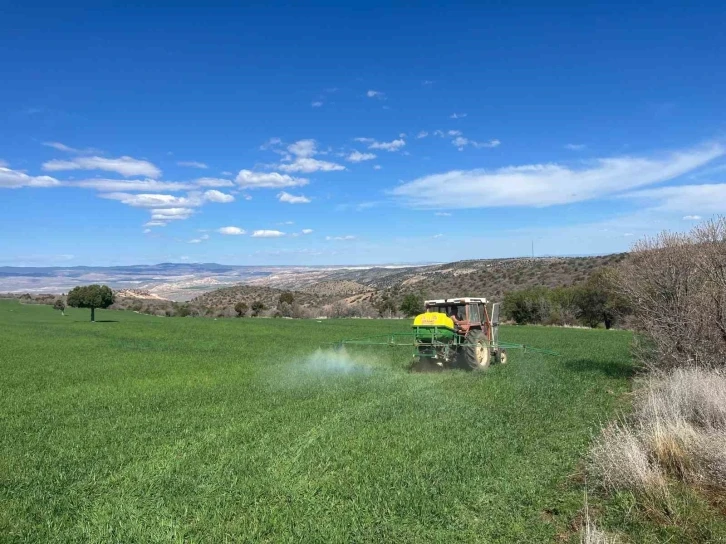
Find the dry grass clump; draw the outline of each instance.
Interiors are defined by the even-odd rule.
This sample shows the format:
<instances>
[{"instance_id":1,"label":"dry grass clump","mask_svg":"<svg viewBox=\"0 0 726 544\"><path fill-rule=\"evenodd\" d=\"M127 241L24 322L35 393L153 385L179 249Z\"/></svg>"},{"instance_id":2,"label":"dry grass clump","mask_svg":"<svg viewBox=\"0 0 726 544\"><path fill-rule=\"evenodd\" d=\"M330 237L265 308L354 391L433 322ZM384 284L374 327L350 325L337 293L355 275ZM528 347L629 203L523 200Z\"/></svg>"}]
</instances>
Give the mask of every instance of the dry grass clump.
<instances>
[{"instance_id":1,"label":"dry grass clump","mask_svg":"<svg viewBox=\"0 0 726 544\"><path fill-rule=\"evenodd\" d=\"M609 491L628 490L641 496L668 501L667 476L701 488L721 492L726 491L726 372L694 368L676 370L666 375L650 376L636 393L635 411L626 422L610 425L601 431L590 452L589 472L599 486Z\"/></svg>"}]
</instances>

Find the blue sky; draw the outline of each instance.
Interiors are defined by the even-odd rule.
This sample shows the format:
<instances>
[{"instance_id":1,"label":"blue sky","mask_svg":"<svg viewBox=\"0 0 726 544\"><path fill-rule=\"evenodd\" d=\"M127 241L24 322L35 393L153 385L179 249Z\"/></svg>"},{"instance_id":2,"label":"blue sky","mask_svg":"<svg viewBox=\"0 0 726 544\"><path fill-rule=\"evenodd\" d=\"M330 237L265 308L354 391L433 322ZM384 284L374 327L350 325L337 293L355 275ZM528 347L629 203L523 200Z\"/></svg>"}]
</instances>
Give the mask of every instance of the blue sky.
<instances>
[{"instance_id":1,"label":"blue sky","mask_svg":"<svg viewBox=\"0 0 726 544\"><path fill-rule=\"evenodd\" d=\"M635 239L665 229L683 230L726 209L726 54L726 7L630 4L595 7L573 4L478 7L464 4L412 8L390 3L308 7L271 4L263 7L171 8L80 6L3 8L0 60L4 77L0 93L0 265L108 265L180 261L240 264L354 264L436 261L528 255L533 241L536 254L590 254L625 251Z\"/></svg>"}]
</instances>

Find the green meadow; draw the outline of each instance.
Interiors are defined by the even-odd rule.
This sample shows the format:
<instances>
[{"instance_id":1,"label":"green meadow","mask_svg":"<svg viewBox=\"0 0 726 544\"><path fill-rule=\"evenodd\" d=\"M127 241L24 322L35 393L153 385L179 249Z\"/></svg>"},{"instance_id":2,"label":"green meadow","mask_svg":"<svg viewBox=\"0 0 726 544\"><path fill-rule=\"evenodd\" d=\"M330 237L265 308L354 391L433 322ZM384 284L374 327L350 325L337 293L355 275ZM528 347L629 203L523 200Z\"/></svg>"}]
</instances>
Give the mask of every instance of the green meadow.
<instances>
[{"instance_id":1,"label":"green meadow","mask_svg":"<svg viewBox=\"0 0 726 544\"><path fill-rule=\"evenodd\" d=\"M65 318L50 307L0 300L0 542L523 542L578 541L577 526L583 507L582 461L593 435L625 405L631 370L628 332L534 327L503 327L501 340L557 350L559 357L511 351L508 365L474 373L458 371L427 374L409 373L410 352L405 348L360 348L338 353L324 345L345 338L408 330L409 321L164 318L117 311L96 311L97 323L89 322L89 310L69 309Z\"/></svg>"}]
</instances>

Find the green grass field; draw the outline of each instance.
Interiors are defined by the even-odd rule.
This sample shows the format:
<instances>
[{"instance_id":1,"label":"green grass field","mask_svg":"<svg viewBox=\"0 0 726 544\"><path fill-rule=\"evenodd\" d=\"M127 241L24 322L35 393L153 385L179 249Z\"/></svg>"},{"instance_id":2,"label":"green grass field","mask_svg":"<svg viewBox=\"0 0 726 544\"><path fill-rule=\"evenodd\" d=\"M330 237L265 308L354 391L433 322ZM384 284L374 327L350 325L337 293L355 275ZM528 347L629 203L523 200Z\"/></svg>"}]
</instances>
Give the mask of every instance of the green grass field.
<instances>
[{"instance_id":1,"label":"green grass field","mask_svg":"<svg viewBox=\"0 0 726 544\"><path fill-rule=\"evenodd\" d=\"M46 306L24 306L14 301L0 301L0 541L5 542L507 542L546 542L562 538L577 541L571 526L582 507L582 481L578 481L579 465L594 432L615 414L629 386L628 332L520 327L503 328L502 340L558 349L560 358L510 352L510 364L479 373L412 374L405 369L411 355L406 349L350 350L348 359L315 350L327 341L408 329L408 321L331 320L322 322L285 320L161 318L125 312L97 311L98 323L89 323L89 311L70 309L66 317Z\"/></svg>"}]
</instances>

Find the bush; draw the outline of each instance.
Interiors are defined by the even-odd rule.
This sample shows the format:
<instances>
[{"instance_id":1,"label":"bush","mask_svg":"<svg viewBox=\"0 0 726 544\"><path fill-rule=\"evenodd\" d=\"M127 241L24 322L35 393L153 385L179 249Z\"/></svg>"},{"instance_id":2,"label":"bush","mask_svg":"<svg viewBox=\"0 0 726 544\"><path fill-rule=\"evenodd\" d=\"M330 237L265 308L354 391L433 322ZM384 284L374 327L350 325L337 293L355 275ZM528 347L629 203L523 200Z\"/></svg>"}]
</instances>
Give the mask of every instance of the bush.
<instances>
[{"instance_id":1,"label":"bush","mask_svg":"<svg viewBox=\"0 0 726 544\"><path fill-rule=\"evenodd\" d=\"M400 307L401 312L407 317L413 317L423 312L424 310L424 302L422 297L414 294L407 294L404 298L402 303Z\"/></svg>"},{"instance_id":2,"label":"bush","mask_svg":"<svg viewBox=\"0 0 726 544\"><path fill-rule=\"evenodd\" d=\"M237 317L244 317L248 311L248 307L246 303L242 302L237 302L234 307L234 309L237 315Z\"/></svg>"},{"instance_id":3,"label":"bush","mask_svg":"<svg viewBox=\"0 0 726 544\"><path fill-rule=\"evenodd\" d=\"M663 233L655 237L639 241L633 246L630 258L619 265L618 293L628 302L633 312L633 324L649 348L638 353L641 362L648 368L665 370L683 366L717 367L726 365L726 260L726 220L721 218L696 227L688 234Z\"/></svg>"}]
</instances>

